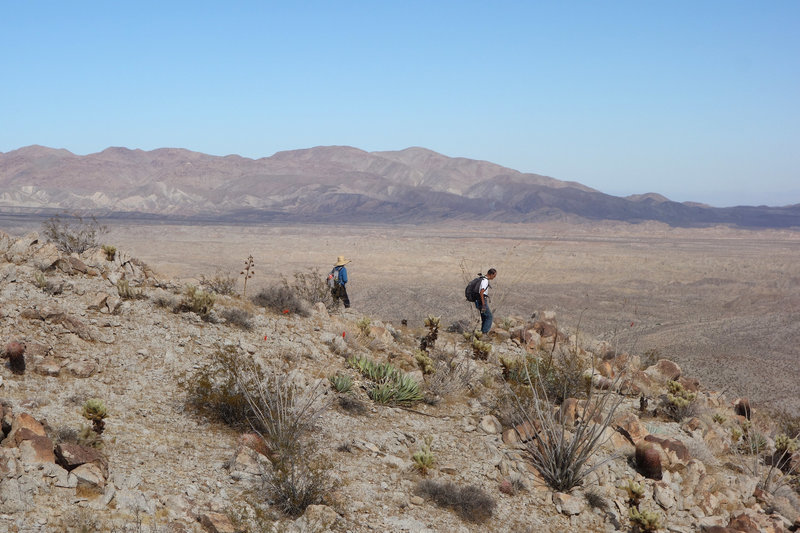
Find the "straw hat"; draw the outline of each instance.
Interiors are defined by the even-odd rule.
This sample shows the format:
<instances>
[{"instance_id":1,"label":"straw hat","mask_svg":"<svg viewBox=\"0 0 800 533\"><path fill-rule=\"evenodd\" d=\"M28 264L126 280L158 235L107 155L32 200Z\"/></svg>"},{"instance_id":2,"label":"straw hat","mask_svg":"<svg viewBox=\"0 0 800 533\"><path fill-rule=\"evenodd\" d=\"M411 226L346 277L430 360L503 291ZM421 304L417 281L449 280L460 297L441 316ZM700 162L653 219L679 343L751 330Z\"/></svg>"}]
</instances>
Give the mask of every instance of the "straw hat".
<instances>
[{"instance_id":1,"label":"straw hat","mask_svg":"<svg viewBox=\"0 0 800 533\"><path fill-rule=\"evenodd\" d=\"M334 266L343 266L352 261L344 258L346 257L342 256L338 256L336 262Z\"/></svg>"}]
</instances>

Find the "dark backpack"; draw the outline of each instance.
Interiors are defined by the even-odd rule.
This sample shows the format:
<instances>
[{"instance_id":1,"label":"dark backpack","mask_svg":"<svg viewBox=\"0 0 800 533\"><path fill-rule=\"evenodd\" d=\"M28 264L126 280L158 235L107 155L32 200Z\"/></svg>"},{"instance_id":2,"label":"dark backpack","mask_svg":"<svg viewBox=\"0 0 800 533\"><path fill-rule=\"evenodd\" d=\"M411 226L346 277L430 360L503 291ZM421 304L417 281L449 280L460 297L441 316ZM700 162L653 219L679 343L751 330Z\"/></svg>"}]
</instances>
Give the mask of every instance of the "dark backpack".
<instances>
[{"instance_id":1,"label":"dark backpack","mask_svg":"<svg viewBox=\"0 0 800 533\"><path fill-rule=\"evenodd\" d=\"M479 276L470 281L467 285L465 289L465 296L468 302L473 302L477 301L480 297L480 286L481 282L485 277L479 274Z\"/></svg>"}]
</instances>

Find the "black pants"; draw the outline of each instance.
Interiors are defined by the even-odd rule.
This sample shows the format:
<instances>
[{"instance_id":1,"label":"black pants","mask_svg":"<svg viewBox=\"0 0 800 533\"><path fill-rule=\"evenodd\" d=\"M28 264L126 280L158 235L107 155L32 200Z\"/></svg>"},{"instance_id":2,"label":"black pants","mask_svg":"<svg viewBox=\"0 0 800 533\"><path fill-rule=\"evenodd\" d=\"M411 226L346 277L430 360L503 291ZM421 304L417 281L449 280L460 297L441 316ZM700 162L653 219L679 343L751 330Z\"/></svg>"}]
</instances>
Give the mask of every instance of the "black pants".
<instances>
[{"instance_id":1,"label":"black pants","mask_svg":"<svg viewBox=\"0 0 800 533\"><path fill-rule=\"evenodd\" d=\"M343 303L345 308L350 308L350 301L344 284L341 284L331 289L331 293L336 304L341 299Z\"/></svg>"}]
</instances>

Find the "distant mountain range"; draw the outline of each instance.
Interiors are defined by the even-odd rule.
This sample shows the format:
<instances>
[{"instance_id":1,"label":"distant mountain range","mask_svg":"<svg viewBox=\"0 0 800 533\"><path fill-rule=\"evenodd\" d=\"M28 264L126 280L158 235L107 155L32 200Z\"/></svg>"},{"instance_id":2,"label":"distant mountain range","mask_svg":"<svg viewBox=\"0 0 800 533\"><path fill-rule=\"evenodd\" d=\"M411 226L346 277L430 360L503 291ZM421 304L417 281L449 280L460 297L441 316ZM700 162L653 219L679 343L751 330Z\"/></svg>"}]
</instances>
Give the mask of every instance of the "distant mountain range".
<instances>
[{"instance_id":1,"label":"distant mountain range","mask_svg":"<svg viewBox=\"0 0 800 533\"><path fill-rule=\"evenodd\" d=\"M451 219L526 222L553 220L611 220L631 222L655 220L679 227L725 224L743 227L800 228L800 204L782 207L752 206L717 208L692 202L678 203L654 193L624 197L612 196L577 183L517 171L484 161L448 157L423 148L409 148L401 151L367 152L352 147L332 146L281 152L256 160L233 155L221 157L181 149L167 148L148 151L113 148L81 157L63 149L31 146L0 154L0 213L23 215L46 215L65 212L78 212L105 217L226 222L324 222L331 221L409 223Z\"/></svg>"}]
</instances>

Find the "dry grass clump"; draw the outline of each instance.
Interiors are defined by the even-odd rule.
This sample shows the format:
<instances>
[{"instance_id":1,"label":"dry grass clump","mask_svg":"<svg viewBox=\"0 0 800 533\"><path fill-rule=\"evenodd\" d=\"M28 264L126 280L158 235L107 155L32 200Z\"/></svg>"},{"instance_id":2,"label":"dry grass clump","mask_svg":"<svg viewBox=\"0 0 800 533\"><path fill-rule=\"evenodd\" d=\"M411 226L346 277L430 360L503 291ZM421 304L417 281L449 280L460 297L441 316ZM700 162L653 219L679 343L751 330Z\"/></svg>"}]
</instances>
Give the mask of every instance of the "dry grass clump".
<instances>
[{"instance_id":1,"label":"dry grass clump","mask_svg":"<svg viewBox=\"0 0 800 533\"><path fill-rule=\"evenodd\" d=\"M213 276L209 276L201 275L199 286L207 292L216 294L229 296L234 294L236 285L236 277L217 270Z\"/></svg>"},{"instance_id":2,"label":"dry grass clump","mask_svg":"<svg viewBox=\"0 0 800 533\"><path fill-rule=\"evenodd\" d=\"M497 503L486 492L479 488L471 485L464 487L460 487L451 482L444 482L427 479L421 481L417 484L415 492L419 495L431 498L440 506L452 508L462 519L476 523L482 523L492 516Z\"/></svg>"},{"instance_id":3,"label":"dry grass clump","mask_svg":"<svg viewBox=\"0 0 800 533\"><path fill-rule=\"evenodd\" d=\"M555 349L549 352L540 352L536 354L527 354L522 357L501 357L500 362L503 368L503 378L513 386L534 387L538 395L557 404L561 403L568 398L588 398L591 388L591 379L588 371L590 367L589 361L581 356L576 349L564 347Z\"/></svg>"},{"instance_id":4,"label":"dry grass clump","mask_svg":"<svg viewBox=\"0 0 800 533\"><path fill-rule=\"evenodd\" d=\"M225 307L220 313L221 318L227 323L246 331L252 331L254 327L252 320L253 320L253 314L243 309L235 307Z\"/></svg>"},{"instance_id":5,"label":"dry grass clump","mask_svg":"<svg viewBox=\"0 0 800 533\"><path fill-rule=\"evenodd\" d=\"M296 294L300 299L312 305L322 302L329 311L337 307L326 281L326 276L322 274L318 268L310 268L303 272L295 272L291 281L282 276L282 283L285 288L290 290Z\"/></svg>"},{"instance_id":6,"label":"dry grass clump","mask_svg":"<svg viewBox=\"0 0 800 533\"><path fill-rule=\"evenodd\" d=\"M81 215L64 215L65 219L60 215L55 215L42 224L43 234L47 240L54 243L59 250L68 253L82 253L88 249L98 245L98 238L107 232L107 227L100 224L94 216L85 221Z\"/></svg>"},{"instance_id":7,"label":"dry grass clump","mask_svg":"<svg viewBox=\"0 0 800 533\"><path fill-rule=\"evenodd\" d=\"M261 290L252 300L255 305L273 310L280 313L290 313L305 317L311 315L304 302L292 288L285 286L269 286Z\"/></svg>"},{"instance_id":8,"label":"dry grass clump","mask_svg":"<svg viewBox=\"0 0 800 533\"><path fill-rule=\"evenodd\" d=\"M443 350L434 350L431 359L433 370L432 374L427 378L424 400L428 404L435 405L447 397L454 396L470 388L477 372L477 366L473 365L471 361L465 357L459 357L456 352L447 352Z\"/></svg>"}]
</instances>

